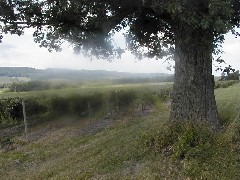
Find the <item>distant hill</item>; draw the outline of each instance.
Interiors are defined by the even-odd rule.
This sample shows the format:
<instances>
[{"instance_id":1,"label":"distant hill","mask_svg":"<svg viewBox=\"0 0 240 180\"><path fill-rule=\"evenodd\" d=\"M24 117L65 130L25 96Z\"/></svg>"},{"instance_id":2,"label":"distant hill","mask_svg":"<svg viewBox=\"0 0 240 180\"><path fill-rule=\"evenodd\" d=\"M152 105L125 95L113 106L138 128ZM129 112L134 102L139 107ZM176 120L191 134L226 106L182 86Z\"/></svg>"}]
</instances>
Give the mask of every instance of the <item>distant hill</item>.
<instances>
[{"instance_id":1,"label":"distant hill","mask_svg":"<svg viewBox=\"0 0 240 180\"><path fill-rule=\"evenodd\" d=\"M15 77L25 77L29 78L33 80L45 80L54 79L75 80L81 81L84 80L93 80L108 79L127 82L127 81L143 79L155 79L162 80L167 78L171 78L173 75L169 74L159 73L135 73L119 72L115 71L95 70L79 70L61 69L57 69L51 68L43 70L33 68L25 67L0 67L0 76L5 76L14 78Z\"/></svg>"},{"instance_id":2,"label":"distant hill","mask_svg":"<svg viewBox=\"0 0 240 180\"><path fill-rule=\"evenodd\" d=\"M39 74L43 72L42 70L38 70L34 68L24 67L0 67L0 76L15 77L33 77L37 74Z\"/></svg>"}]
</instances>

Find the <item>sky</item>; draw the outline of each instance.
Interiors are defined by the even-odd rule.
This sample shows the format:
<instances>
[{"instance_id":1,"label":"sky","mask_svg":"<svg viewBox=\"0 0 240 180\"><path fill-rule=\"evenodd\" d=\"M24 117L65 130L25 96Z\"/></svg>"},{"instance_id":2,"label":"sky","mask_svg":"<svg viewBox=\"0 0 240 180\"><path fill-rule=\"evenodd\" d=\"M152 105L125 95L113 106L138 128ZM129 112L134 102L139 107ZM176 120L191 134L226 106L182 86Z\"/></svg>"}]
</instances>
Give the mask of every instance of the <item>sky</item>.
<instances>
[{"instance_id":1,"label":"sky","mask_svg":"<svg viewBox=\"0 0 240 180\"><path fill-rule=\"evenodd\" d=\"M124 53L121 59L117 59L110 62L103 60L92 60L82 55L75 55L70 45L65 44L62 52L54 52L50 53L47 49L39 47L33 40L32 34L32 30L27 30L23 36L11 35L4 35L3 43L0 43L0 67L33 67L38 69L55 68L63 68L81 70L81 69L92 70L103 70L124 72L143 73L165 73L174 74L173 70L171 71L167 70L168 63L164 62L164 60L146 59L142 60L138 60L129 52ZM223 45L223 49L225 53L221 55L224 60L234 68L240 70L240 38L235 38L233 35L229 34L226 37L225 43ZM121 34L118 34L115 38L116 42L124 43L124 40ZM213 69L213 73L217 75L222 74L219 72L214 72L214 66Z\"/></svg>"}]
</instances>

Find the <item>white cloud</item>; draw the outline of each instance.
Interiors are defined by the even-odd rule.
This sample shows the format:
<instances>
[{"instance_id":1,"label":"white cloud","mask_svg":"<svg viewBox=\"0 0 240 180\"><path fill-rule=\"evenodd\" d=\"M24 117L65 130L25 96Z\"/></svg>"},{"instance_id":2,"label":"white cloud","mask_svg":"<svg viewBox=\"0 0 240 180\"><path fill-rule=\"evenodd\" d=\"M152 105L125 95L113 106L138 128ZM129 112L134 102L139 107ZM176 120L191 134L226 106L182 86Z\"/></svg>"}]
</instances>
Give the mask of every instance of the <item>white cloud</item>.
<instances>
[{"instance_id":1,"label":"white cloud","mask_svg":"<svg viewBox=\"0 0 240 180\"><path fill-rule=\"evenodd\" d=\"M37 44L33 42L31 31L29 31L23 36L19 37L15 35L6 35L2 44L0 44L0 48L5 50L5 55L0 54L0 66L23 66L39 68L60 68L83 69L93 69L110 70L126 72L148 72L146 73L155 72L170 72L166 70L166 64L162 64L163 60L158 61L145 59L141 61L136 60L134 56L129 52L125 53L122 57L122 59L117 59L110 62L103 60L94 60L92 61L88 58L82 55L74 55L72 48L66 45L62 52L56 53L58 52L49 53L47 49L43 48L39 48ZM116 42L121 42L121 46L124 44L123 39L119 34L115 39Z\"/></svg>"},{"instance_id":2,"label":"white cloud","mask_svg":"<svg viewBox=\"0 0 240 180\"><path fill-rule=\"evenodd\" d=\"M136 60L134 56L130 52L126 52L122 57L122 59L117 59L112 62L111 63L105 60L96 60L90 61L90 59L85 57L82 55L75 55L70 47L66 45L63 51L59 53L54 52L50 54L47 49L43 48L39 48L38 44L33 42L32 33L31 29L26 32L24 36L19 37L15 35L8 35L4 36L3 43L0 44L0 66L16 66L42 68L40 69L49 68L60 68L83 69L93 69L110 70L126 72L144 72L148 73L152 72L154 73L158 72L173 73L166 69L168 63L163 63L164 60L145 59L140 61ZM240 39L235 39L232 35L227 35L226 41L223 46L225 53L221 56L227 63L232 65L235 69L240 69ZM120 42L120 45L123 46L124 40L120 34L115 37L115 42Z\"/></svg>"},{"instance_id":3,"label":"white cloud","mask_svg":"<svg viewBox=\"0 0 240 180\"><path fill-rule=\"evenodd\" d=\"M226 63L230 65L234 68L240 70L240 38L236 38L231 34L227 34L226 39L223 45L224 54L223 52L222 57L224 59Z\"/></svg>"}]
</instances>

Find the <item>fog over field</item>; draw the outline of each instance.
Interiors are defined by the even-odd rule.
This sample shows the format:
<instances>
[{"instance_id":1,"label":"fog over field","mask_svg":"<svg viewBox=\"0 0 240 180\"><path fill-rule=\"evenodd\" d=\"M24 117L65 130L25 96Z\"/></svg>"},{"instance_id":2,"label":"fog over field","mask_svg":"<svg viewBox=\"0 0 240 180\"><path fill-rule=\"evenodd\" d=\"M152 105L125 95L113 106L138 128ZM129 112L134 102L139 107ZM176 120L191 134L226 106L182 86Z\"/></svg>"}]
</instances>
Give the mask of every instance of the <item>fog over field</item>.
<instances>
[{"instance_id":1,"label":"fog over field","mask_svg":"<svg viewBox=\"0 0 240 180\"><path fill-rule=\"evenodd\" d=\"M32 30L27 30L24 36L19 37L15 35L5 35L3 41L0 45L0 66L2 67L6 66L15 67L32 67L40 69L51 68L61 68L76 69L99 70L118 71L123 72L146 73L173 73L173 68L171 71L167 70L169 64L163 60L148 59L138 60L128 51L124 54L123 54L121 59L117 59L112 61L111 63L105 60L89 60L91 59L82 55L75 55L72 50L71 46L66 43L65 44L62 52L58 53L57 52L49 53L47 49L38 47L38 44L34 43L32 36ZM232 65L233 68L240 69L240 38L236 39L232 34L226 35L226 40L223 46L224 54L222 54L222 58L227 62L225 63ZM119 34L115 35L115 42L122 47L124 46L124 39L120 32ZM215 72L216 67L213 67L214 74L218 75L222 74L219 72ZM172 64L174 62L169 62Z\"/></svg>"}]
</instances>

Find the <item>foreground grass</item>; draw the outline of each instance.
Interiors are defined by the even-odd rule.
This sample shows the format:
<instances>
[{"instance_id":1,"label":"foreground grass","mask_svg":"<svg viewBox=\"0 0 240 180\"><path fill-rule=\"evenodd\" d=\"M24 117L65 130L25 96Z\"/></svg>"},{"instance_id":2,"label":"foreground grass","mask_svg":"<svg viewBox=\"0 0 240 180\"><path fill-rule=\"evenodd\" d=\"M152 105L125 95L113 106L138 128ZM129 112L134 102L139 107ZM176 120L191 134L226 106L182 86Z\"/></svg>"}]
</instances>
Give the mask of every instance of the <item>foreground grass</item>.
<instances>
[{"instance_id":1,"label":"foreground grass","mask_svg":"<svg viewBox=\"0 0 240 180\"><path fill-rule=\"evenodd\" d=\"M66 128L50 133L33 143L25 143L17 139L15 143L22 144L19 148L11 151L0 154L0 169L1 179L165 179L236 179L240 179L240 167L239 163L240 157L240 146L239 109L239 99L240 83L234 86L216 91L216 98L221 119L226 119L221 123L224 125L222 130L216 134L201 126L197 127L188 124L181 126L171 126L165 125L169 115L169 108L164 104L160 104L157 111L145 117L123 117L117 121L111 128L87 135L79 135L76 128Z\"/></svg>"},{"instance_id":2,"label":"foreground grass","mask_svg":"<svg viewBox=\"0 0 240 180\"><path fill-rule=\"evenodd\" d=\"M94 177L94 178L113 179L135 177L142 177L144 180L148 170L145 164L147 165L150 157L146 157L146 153L142 144L142 137L143 131L152 131L152 128L159 127L166 119L168 115L168 111L164 108L162 111L161 117L155 116L115 122L117 123L111 128L104 130L92 135L80 136L76 135L72 136L62 136L63 131L56 132L32 144L27 144L17 150L1 154L0 157L0 173L3 179L46 179L50 178L59 179L82 179ZM73 133L74 129L71 130Z\"/></svg>"}]
</instances>

